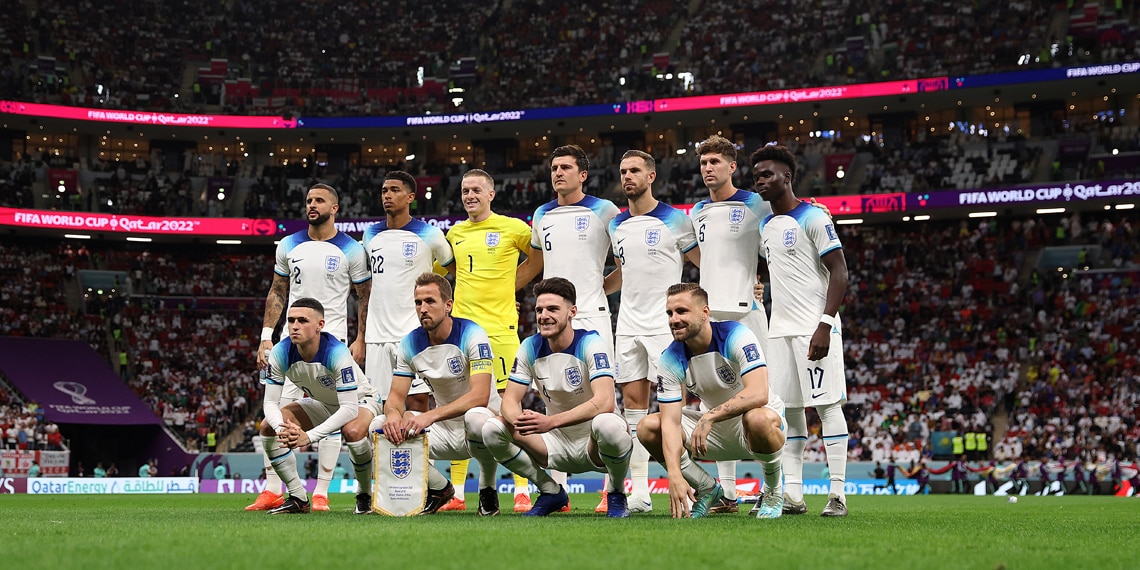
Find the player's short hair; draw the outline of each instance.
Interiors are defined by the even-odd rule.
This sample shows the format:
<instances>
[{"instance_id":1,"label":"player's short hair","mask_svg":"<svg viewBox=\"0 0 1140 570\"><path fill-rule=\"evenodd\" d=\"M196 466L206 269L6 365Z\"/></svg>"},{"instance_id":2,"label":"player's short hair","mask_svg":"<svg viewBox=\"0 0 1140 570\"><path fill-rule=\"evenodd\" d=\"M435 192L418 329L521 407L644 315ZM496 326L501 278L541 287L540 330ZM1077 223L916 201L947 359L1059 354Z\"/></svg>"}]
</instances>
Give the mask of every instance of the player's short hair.
<instances>
[{"instance_id":1,"label":"player's short hair","mask_svg":"<svg viewBox=\"0 0 1140 570\"><path fill-rule=\"evenodd\" d=\"M325 312L324 306L316 299L309 297L306 297L295 300L290 306L290 308L307 308L316 311L323 319Z\"/></svg>"},{"instance_id":2,"label":"player's short hair","mask_svg":"<svg viewBox=\"0 0 1140 570\"><path fill-rule=\"evenodd\" d=\"M750 157L750 165L753 166L761 161L769 160L781 163L787 166L790 170L790 176L792 180L796 180L796 160L794 154L786 146L778 145L767 145L753 152Z\"/></svg>"},{"instance_id":3,"label":"player's short hair","mask_svg":"<svg viewBox=\"0 0 1140 570\"><path fill-rule=\"evenodd\" d=\"M316 183L310 187L310 191L314 189L320 189L328 191L332 195L333 199L333 203L339 203L339 194L337 190L332 186L328 184L324 183Z\"/></svg>"},{"instance_id":4,"label":"player's short hair","mask_svg":"<svg viewBox=\"0 0 1140 570\"><path fill-rule=\"evenodd\" d=\"M395 180L401 182L414 195L417 191L417 184L415 178L410 174L404 171L395 170L397 171L390 171L384 175L384 180Z\"/></svg>"},{"instance_id":5,"label":"player's short hair","mask_svg":"<svg viewBox=\"0 0 1140 570\"><path fill-rule=\"evenodd\" d=\"M578 145L571 144L558 147L551 153L551 160L564 156L569 156L574 158L579 170L584 171L589 171L589 160L585 151Z\"/></svg>"},{"instance_id":6,"label":"player's short hair","mask_svg":"<svg viewBox=\"0 0 1140 570\"><path fill-rule=\"evenodd\" d=\"M552 277L538 282L533 288L533 292L536 298L543 294L555 294L567 300L572 305L576 305L576 291L573 283L564 278L558 277Z\"/></svg>"},{"instance_id":7,"label":"player's short hair","mask_svg":"<svg viewBox=\"0 0 1140 570\"><path fill-rule=\"evenodd\" d=\"M439 288L442 302L447 302L453 298L453 293L451 285L445 277L433 272L425 272L418 276L415 281L416 288L435 284Z\"/></svg>"},{"instance_id":8,"label":"player's short hair","mask_svg":"<svg viewBox=\"0 0 1140 570\"><path fill-rule=\"evenodd\" d=\"M709 154L720 154L728 158L732 161L736 161L737 157L736 147L731 141L719 135L712 135L707 139L698 144L697 151L698 156Z\"/></svg>"},{"instance_id":9,"label":"player's short hair","mask_svg":"<svg viewBox=\"0 0 1140 570\"><path fill-rule=\"evenodd\" d=\"M487 180L493 190L495 183L493 177L489 173L484 170L480 169L472 169L465 172L462 178L474 177L478 177Z\"/></svg>"},{"instance_id":10,"label":"player's short hair","mask_svg":"<svg viewBox=\"0 0 1140 570\"><path fill-rule=\"evenodd\" d=\"M653 156L643 151L637 150L628 150L623 154L621 158L623 161L628 158L642 158L647 167L650 171L655 172L656 168L656 162Z\"/></svg>"},{"instance_id":11,"label":"player's short hair","mask_svg":"<svg viewBox=\"0 0 1140 570\"><path fill-rule=\"evenodd\" d=\"M708 296L707 291L700 287L698 283L690 282L682 282L670 286L667 290L668 297L685 293L690 293L695 300L702 305L708 305Z\"/></svg>"}]
</instances>

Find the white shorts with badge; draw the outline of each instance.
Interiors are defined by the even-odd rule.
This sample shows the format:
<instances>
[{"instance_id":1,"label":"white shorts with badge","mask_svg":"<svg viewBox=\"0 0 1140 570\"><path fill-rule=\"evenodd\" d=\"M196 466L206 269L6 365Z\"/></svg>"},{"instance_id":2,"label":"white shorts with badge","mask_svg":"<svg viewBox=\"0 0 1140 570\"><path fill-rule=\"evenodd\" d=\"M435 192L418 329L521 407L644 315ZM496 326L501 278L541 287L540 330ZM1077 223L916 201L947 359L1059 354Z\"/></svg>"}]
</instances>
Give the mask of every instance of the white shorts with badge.
<instances>
[{"instance_id":1,"label":"white shorts with badge","mask_svg":"<svg viewBox=\"0 0 1140 570\"><path fill-rule=\"evenodd\" d=\"M328 405L318 400L308 397L304 397L296 402L306 414L314 426L321 424L340 408L338 405ZM382 414L382 404L375 398L370 396L359 399L359 407L370 411L373 417Z\"/></svg>"},{"instance_id":2,"label":"white shorts with badge","mask_svg":"<svg viewBox=\"0 0 1140 570\"><path fill-rule=\"evenodd\" d=\"M749 328L757 337L760 343L761 350L767 356L768 346L768 322L766 312L762 306L745 313L733 313L722 311L710 311L710 318L715 321L726 321L730 320L739 322Z\"/></svg>"},{"instance_id":3,"label":"white shorts with badge","mask_svg":"<svg viewBox=\"0 0 1140 570\"><path fill-rule=\"evenodd\" d=\"M592 439L589 422L585 422L568 429L560 428L541 434L547 448L547 468L564 472L570 474L590 472L606 472L605 465L595 464L589 455L590 443ZM624 424L625 418L615 413Z\"/></svg>"},{"instance_id":4,"label":"white shorts with badge","mask_svg":"<svg viewBox=\"0 0 1140 570\"><path fill-rule=\"evenodd\" d=\"M817 361L810 361L807 357L811 336L774 337L770 339L766 351L769 381L772 392L776 394L790 407L813 407L844 402L847 398L841 333L833 327L828 355Z\"/></svg>"},{"instance_id":5,"label":"white shorts with badge","mask_svg":"<svg viewBox=\"0 0 1140 570\"><path fill-rule=\"evenodd\" d=\"M365 371L366 375L376 388L382 401L386 401L391 388L396 358L396 352L399 348L400 342L366 343L366 354ZM417 377L412 382L409 395L423 394L430 393L430 389L425 381Z\"/></svg>"},{"instance_id":6,"label":"white shorts with badge","mask_svg":"<svg viewBox=\"0 0 1140 570\"><path fill-rule=\"evenodd\" d=\"M578 330L594 330L606 340L611 348L614 346L614 337L610 314L587 317L576 316L572 319L571 324L572 328Z\"/></svg>"},{"instance_id":7,"label":"white shorts with badge","mask_svg":"<svg viewBox=\"0 0 1140 570\"><path fill-rule=\"evenodd\" d=\"M754 458L753 452L749 449L743 428L743 416L716 422L706 439L708 453L696 459L715 461L749 460ZM690 408L683 408L681 420L685 443L689 441L697 423L704 413ZM780 399L774 397L765 407L777 413L781 419L781 429L786 435L787 427L785 416L784 406Z\"/></svg>"},{"instance_id":8,"label":"white shorts with badge","mask_svg":"<svg viewBox=\"0 0 1140 570\"><path fill-rule=\"evenodd\" d=\"M657 363L661 355L673 340L672 334L663 334L659 335L620 335L616 337L615 358L618 369L618 374L615 380L616 384L623 384L638 380L645 379L655 382Z\"/></svg>"}]
</instances>

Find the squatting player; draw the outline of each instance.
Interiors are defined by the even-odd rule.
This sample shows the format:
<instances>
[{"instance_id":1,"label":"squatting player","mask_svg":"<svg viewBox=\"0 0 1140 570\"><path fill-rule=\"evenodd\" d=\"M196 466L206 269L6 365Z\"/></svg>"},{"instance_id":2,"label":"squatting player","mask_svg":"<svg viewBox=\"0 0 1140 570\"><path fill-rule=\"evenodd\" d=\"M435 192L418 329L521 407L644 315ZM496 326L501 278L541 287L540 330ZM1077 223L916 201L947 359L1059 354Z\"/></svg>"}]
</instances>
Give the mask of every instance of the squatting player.
<instances>
[{"instance_id":1,"label":"squatting player","mask_svg":"<svg viewBox=\"0 0 1140 570\"><path fill-rule=\"evenodd\" d=\"M325 184L314 184L307 193L306 204L309 228L286 237L278 244L272 284L266 300L261 341L257 353L258 368L266 365L266 353L271 349L274 330L286 307L300 298L307 297L317 299L325 309L326 323L324 330L343 343L347 343L347 306L350 287L355 290L359 301L358 336L349 348L355 360L360 363L365 355L365 335L371 286L366 253L360 243L335 228L335 217L339 207L339 198L335 188ZM328 489L340 452L340 433L335 431L318 448L319 466L312 510L328 511ZM281 484L275 472L266 462L266 488L246 510L265 510L282 504L284 497L279 493ZM283 402L295 401L302 396L301 391L287 382L282 397Z\"/></svg>"},{"instance_id":2,"label":"squatting player","mask_svg":"<svg viewBox=\"0 0 1140 570\"><path fill-rule=\"evenodd\" d=\"M489 419L483 425L483 441L500 464L534 482L542 492L525 516L544 516L562 509L570 503L566 490L547 473L546 468L572 473L593 471L608 472L607 517L629 517L626 496L621 485L628 468L632 444L626 421L614 412L614 391L611 348L595 331L574 330L569 323L576 313L574 285L564 278L550 278L535 284L537 334L524 340L516 357L509 385L503 396L500 417ZM532 383L536 387L546 406L547 414L522 409L522 400Z\"/></svg>"},{"instance_id":3,"label":"squatting player","mask_svg":"<svg viewBox=\"0 0 1140 570\"><path fill-rule=\"evenodd\" d=\"M532 236L527 260L519 266L516 288L524 287L541 270L545 279L560 277L569 280L577 290L579 311L571 324L574 329L596 331L612 348L614 340L610 313L604 285L604 268L611 245L607 229L610 222L620 211L611 201L584 194L584 185L588 176L589 160L585 151L575 144L555 148L551 156L551 182L558 198L537 208L532 218ZM609 509L604 498L594 511L599 512ZM558 473L559 482L564 484L564 475Z\"/></svg>"},{"instance_id":4,"label":"squatting player","mask_svg":"<svg viewBox=\"0 0 1140 570\"><path fill-rule=\"evenodd\" d=\"M479 514L485 516L498 515L499 507L495 479L498 464L482 442L483 422L499 413L499 394L491 389L493 355L488 337L481 327L472 321L451 317L452 289L445 277L428 271L415 280L414 301L421 326L410 332L400 344L392 387L384 407L384 415L374 419L370 429L382 427L385 437L395 445L430 428L429 447L430 460L478 458L481 469L479 484ZM433 465L428 468L428 494L423 514L434 514L455 495L455 487ZM415 376L430 384L437 406L421 414L407 409L405 402Z\"/></svg>"},{"instance_id":5,"label":"squatting player","mask_svg":"<svg viewBox=\"0 0 1140 570\"><path fill-rule=\"evenodd\" d=\"M634 448L630 465L633 490L629 498L630 512L648 512L653 508L648 487L649 453L639 441L636 430L639 421L647 415L650 403L650 378L657 378L656 366L659 356L672 341L666 309L666 294L669 284L681 281L685 258L700 266L700 253L690 219L681 211L654 198L651 187L656 175L654 158L646 152L630 150L623 155L619 170L622 187L628 200L628 209L612 219L608 227L616 268L606 279L607 293L613 293L610 287L622 289L616 332L617 384L621 387L625 417L633 434Z\"/></svg>"},{"instance_id":6,"label":"squatting player","mask_svg":"<svg viewBox=\"0 0 1140 570\"><path fill-rule=\"evenodd\" d=\"M809 406L814 407L822 420L822 434L830 477L829 499L820 516L847 516L844 488L849 435L842 407L847 398L842 345L842 327L838 312L846 291L848 276L842 246L831 220L823 211L797 199L793 191L796 169L795 156L784 146L765 146L750 155L756 191L772 208L774 214L762 220L760 231L766 270L771 279L772 317L767 352L772 388L785 402L788 427L788 453L783 456L786 479L785 514L802 514L807 512L802 493L803 454L808 434L804 409Z\"/></svg>"},{"instance_id":7,"label":"squatting player","mask_svg":"<svg viewBox=\"0 0 1140 570\"><path fill-rule=\"evenodd\" d=\"M527 251L532 229L522 220L498 214L490 209L495 196L494 181L490 174L480 169L473 169L464 173L461 184L461 200L469 218L451 227L446 236L458 261L448 269L453 269L455 280L455 297L452 315L477 322L488 333L494 358L493 369L496 390L500 395L507 387L510 365L519 348L518 311L514 302L516 276L520 257ZM452 482L459 490L459 495L440 510L464 510L466 506L462 493L468 468L468 461L452 461L451 470ZM516 475L514 512L527 512L532 506L529 495L529 482Z\"/></svg>"},{"instance_id":8,"label":"squatting player","mask_svg":"<svg viewBox=\"0 0 1140 570\"><path fill-rule=\"evenodd\" d=\"M695 283L679 283L668 288L667 312L674 341L661 356L658 368L658 398L660 412L647 416L639 425L638 434L643 443L668 471L671 514L677 519L689 514L688 500L693 501L692 518L707 516L723 497L722 487L692 459L732 460L755 459L762 464L766 493L757 515L761 518L778 518L782 515L781 452L785 442L782 401L769 390L766 366L758 341L750 329L734 321L710 322L707 293ZM695 393L710 408L706 413L684 408L686 390Z\"/></svg>"},{"instance_id":9,"label":"squatting player","mask_svg":"<svg viewBox=\"0 0 1140 570\"><path fill-rule=\"evenodd\" d=\"M266 367L266 391L263 406L265 418L261 430L264 452L273 470L287 486L289 497L267 511L272 514L309 512L310 508L303 481L298 474L296 456L291 449L316 443L334 433L343 434L361 491L356 497L355 514L368 514L371 509L370 489L372 449L368 434L369 423L381 408L375 390L355 361L347 347L332 335L322 330L325 324L323 305L313 298L302 298L294 301L288 312L287 323L289 335L271 348ZM282 393L287 381L305 393L305 397L282 407Z\"/></svg>"}]
</instances>

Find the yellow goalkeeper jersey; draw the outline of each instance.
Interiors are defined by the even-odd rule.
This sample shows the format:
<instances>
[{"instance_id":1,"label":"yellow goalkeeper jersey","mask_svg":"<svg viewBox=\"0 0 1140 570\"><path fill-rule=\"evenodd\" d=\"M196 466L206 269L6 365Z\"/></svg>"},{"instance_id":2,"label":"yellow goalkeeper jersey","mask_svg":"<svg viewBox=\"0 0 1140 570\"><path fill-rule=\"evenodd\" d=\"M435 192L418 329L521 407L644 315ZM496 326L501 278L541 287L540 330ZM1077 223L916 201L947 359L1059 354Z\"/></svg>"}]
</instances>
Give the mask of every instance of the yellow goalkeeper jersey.
<instances>
[{"instance_id":1,"label":"yellow goalkeeper jersey","mask_svg":"<svg viewBox=\"0 0 1140 570\"><path fill-rule=\"evenodd\" d=\"M515 281L520 254L528 252L531 235L531 227L522 220L494 213L482 222L463 221L451 227L446 236L455 254L456 282L452 315L474 321L484 328L490 337L517 334L518 316L515 305Z\"/></svg>"}]
</instances>

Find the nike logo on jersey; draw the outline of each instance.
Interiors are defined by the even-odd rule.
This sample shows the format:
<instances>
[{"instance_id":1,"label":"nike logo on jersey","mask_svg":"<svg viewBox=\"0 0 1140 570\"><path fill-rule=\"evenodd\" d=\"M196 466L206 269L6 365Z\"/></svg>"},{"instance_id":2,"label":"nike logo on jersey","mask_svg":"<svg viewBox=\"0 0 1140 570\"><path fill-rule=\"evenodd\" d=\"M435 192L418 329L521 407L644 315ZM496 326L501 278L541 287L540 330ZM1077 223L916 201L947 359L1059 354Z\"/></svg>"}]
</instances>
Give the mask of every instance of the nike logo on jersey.
<instances>
[{"instance_id":1,"label":"nike logo on jersey","mask_svg":"<svg viewBox=\"0 0 1140 570\"><path fill-rule=\"evenodd\" d=\"M544 231L546 231L555 226L551 225L548 225L550 226L545 226L541 229Z\"/></svg>"},{"instance_id":2,"label":"nike logo on jersey","mask_svg":"<svg viewBox=\"0 0 1140 570\"><path fill-rule=\"evenodd\" d=\"M298 263L302 261L302 259L296 259L290 258L290 262L296 264L294 263Z\"/></svg>"},{"instance_id":3,"label":"nike logo on jersey","mask_svg":"<svg viewBox=\"0 0 1140 570\"><path fill-rule=\"evenodd\" d=\"M625 239L624 237L620 239L615 243L620 244L624 242L626 238Z\"/></svg>"},{"instance_id":4,"label":"nike logo on jersey","mask_svg":"<svg viewBox=\"0 0 1140 570\"><path fill-rule=\"evenodd\" d=\"M371 249L372 254L373 253L376 253L380 251L381 251L382 248L375 248Z\"/></svg>"},{"instance_id":5,"label":"nike logo on jersey","mask_svg":"<svg viewBox=\"0 0 1140 570\"><path fill-rule=\"evenodd\" d=\"M459 244L465 243L463 242L467 240L457 240L455 243L456 246L461 245Z\"/></svg>"}]
</instances>

